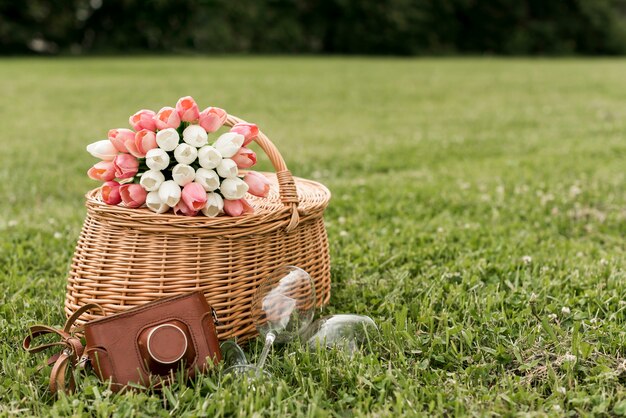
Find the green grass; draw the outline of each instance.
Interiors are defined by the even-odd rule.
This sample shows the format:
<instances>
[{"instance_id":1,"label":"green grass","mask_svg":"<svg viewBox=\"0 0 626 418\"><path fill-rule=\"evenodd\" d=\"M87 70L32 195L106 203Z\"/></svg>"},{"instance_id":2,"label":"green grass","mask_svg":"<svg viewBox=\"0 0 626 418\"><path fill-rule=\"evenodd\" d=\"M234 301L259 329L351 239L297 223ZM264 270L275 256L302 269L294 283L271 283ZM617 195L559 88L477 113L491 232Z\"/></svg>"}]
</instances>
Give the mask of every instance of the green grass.
<instances>
[{"instance_id":1,"label":"green grass","mask_svg":"<svg viewBox=\"0 0 626 418\"><path fill-rule=\"evenodd\" d=\"M185 416L247 415L268 416L535 415L626 414L626 192L626 60L459 60L234 58L230 59L124 59L4 60L0 61L0 238L0 341L0 415ZM81 392L55 401L46 390L47 370L36 372L44 356L27 356L19 348L27 326L36 323L61 324L66 274L85 211L82 195L95 184L84 175L93 160L84 150L85 144L104 137L109 128L125 126L128 116L139 108L158 108L188 94L255 122L277 143L294 174L324 182L334 194L326 216L332 256L332 300L323 313L350 312L373 316L382 330L371 351L348 358L337 352L311 353L294 343L273 353L269 366L275 378L254 390L211 374L160 393L112 394L92 376L80 378ZM253 343L247 352L254 360L261 348Z\"/></svg>"}]
</instances>

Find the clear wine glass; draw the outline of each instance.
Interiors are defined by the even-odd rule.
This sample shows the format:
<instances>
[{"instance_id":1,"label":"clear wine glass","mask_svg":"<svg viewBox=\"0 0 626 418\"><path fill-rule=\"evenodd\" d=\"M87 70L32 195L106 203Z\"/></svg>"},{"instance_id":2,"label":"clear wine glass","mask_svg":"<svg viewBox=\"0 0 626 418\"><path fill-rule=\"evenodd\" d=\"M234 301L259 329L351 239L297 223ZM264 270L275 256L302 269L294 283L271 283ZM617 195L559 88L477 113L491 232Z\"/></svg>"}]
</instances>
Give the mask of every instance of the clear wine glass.
<instances>
[{"instance_id":1,"label":"clear wine glass","mask_svg":"<svg viewBox=\"0 0 626 418\"><path fill-rule=\"evenodd\" d=\"M283 266L274 271L270 276L263 280L253 296L251 310L253 319L257 329L265 341L263 349L256 365L248 364L238 364L228 368L225 373L244 373L252 371L267 373L264 368L267 357L274 342L283 343L290 341L302 333L311 324L314 314L316 301L314 283L309 274L302 269L294 266Z\"/></svg>"},{"instance_id":2,"label":"clear wine glass","mask_svg":"<svg viewBox=\"0 0 626 418\"><path fill-rule=\"evenodd\" d=\"M252 314L258 331L265 339L265 344L257 365L258 369L263 369L269 352L274 342L284 343L292 340L303 332L310 324L314 315L316 301L314 283L309 274L302 269L294 266L285 266L279 268L261 284L255 293L252 303Z\"/></svg>"},{"instance_id":3,"label":"clear wine glass","mask_svg":"<svg viewBox=\"0 0 626 418\"><path fill-rule=\"evenodd\" d=\"M249 364L245 355L245 354L241 348L235 341L231 340L227 340L220 343L220 348L222 356L222 360L227 370L234 367L245 366Z\"/></svg>"},{"instance_id":4,"label":"clear wine glass","mask_svg":"<svg viewBox=\"0 0 626 418\"><path fill-rule=\"evenodd\" d=\"M378 328L373 320L368 316L352 314L337 314L320 318L313 322L302 335L302 339L306 342L310 349L316 349L318 346L325 349L335 348L343 351L352 356L356 350L364 346L370 339L379 333Z\"/></svg>"}]
</instances>

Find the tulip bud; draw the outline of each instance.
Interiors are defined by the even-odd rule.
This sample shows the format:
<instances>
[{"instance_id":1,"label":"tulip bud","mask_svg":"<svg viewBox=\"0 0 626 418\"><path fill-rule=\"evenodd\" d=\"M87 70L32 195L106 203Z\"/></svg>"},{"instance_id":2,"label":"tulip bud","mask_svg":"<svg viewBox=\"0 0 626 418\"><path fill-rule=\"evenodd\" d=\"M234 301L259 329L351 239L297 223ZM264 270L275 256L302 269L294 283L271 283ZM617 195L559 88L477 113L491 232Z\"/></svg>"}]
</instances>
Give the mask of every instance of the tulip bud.
<instances>
[{"instance_id":1,"label":"tulip bud","mask_svg":"<svg viewBox=\"0 0 626 418\"><path fill-rule=\"evenodd\" d=\"M182 200L181 200L174 206L173 210L174 214L178 215L191 216L196 216L199 212L187 206L187 204Z\"/></svg>"},{"instance_id":2,"label":"tulip bud","mask_svg":"<svg viewBox=\"0 0 626 418\"><path fill-rule=\"evenodd\" d=\"M174 207L180 201L181 195L181 187L172 180L167 180L161 184L161 186L158 191L161 201L171 207Z\"/></svg>"},{"instance_id":3,"label":"tulip bud","mask_svg":"<svg viewBox=\"0 0 626 418\"><path fill-rule=\"evenodd\" d=\"M159 214L167 212L170 208L168 205L162 202L159 196L159 191L152 191L146 195L146 206L155 213Z\"/></svg>"},{"instance_id":4,"label":"tulip bud","mask_svg":"<svg viewBox=\"0 0 626 418\"><path fill-rule=\"evenodd\" d=\"M239 200L242 204L244 211L244 213L253 213L254 211L254 209L248 202L245 198L243 198Z\"/></svg>"},{"instance_id":5,"label":"tulip bud","mask_svg":"<svg viewBox=\"0 0 626 418\"><path fill-rule=\"evenodd\" d=\"M184 164L189 164L193 163L196 159L198 155L197 148L185 143L180 143L174 151L174 156L177 162Z\"/></svg>"},{"instance_id":6,"label":"tulip bud","mask_svg":"<svg viewBox=\"0 0 626 418\"><path fill-rule=\"evenodd\" d=\"M171 107L163 107L159 111L154 118L156 128L160 130L164 130L170 128L178 128L181 122L180 117L175 109Z\"/></svg>"},{"instance_id":7,"label":"tulip bud","mask_svg":"<svg viewBox=\"0 0 626 418\"><path fill-rule=\"evenodd\" d=\"M145 129L136 133L135 138L135 145L137 149L142 155L141 157L145 157L145 155L148 151L152 149L157 148L156 135L153 131L150 131Z\"/></svg>"},{"instance_id":8,"label":"tulip bud","mask_svg":"<svg viewBox=\"0 0 626 418\"><path fill-rule=\"evenodd\" d=\"M127 141L125 145L128 150L128 153L133 156L137 158L144 158L146 154L143 154L137 149L134 141Z\"/></svg>"},{"instance_id":9,"label":"tulip bud","mask_svg":"<svg viewBox=\"0 0 626 418\"><path fill-rule=\"evenodd\" d=\"M149 150L146 155L146 164L150 169L155 170L164 170L169 166L170 160L169 156L163 149L159 148L154 148L156 149Z\"/></svg>"},{"instance_id":10,"label":"tulip bud","mask_svg":"<svg viewBox=\"0 0 626 418\"><path fill-rule=\"evenodd\" d=\"M199 116L199 125L207 132L214 132L218 130L226 121L227 115L226 111L220 108L214 107L209 107L201 112Z\"/></svg>"},{"instance_id":11,"label":"tulip bud","mask_svg":"<svg viewBox=\"0 0 626 418\"><path fill-rule=\"evenodd\" d=\"M219 151L223 158L229 158L235 155L241 147L244 141L244 136L240 134L233 132L229 132L220 136L215 143L214 147Z\"/></svg>"},{"instance_id":12,"label":"tulip bud","mask_svg":"<svg viewBox=\"0 0 626 418\"><path fill-rule=\"evenodd\" d=\"M113 162L109 161L100 161L88 170L87 174L91 179L105 182L113 180L115 177L115 168Z\"/></svg>"},{"instance_id":13,"label":"tulip bud","mask_svg":"<svg viewBox=\"0 0 626 418\"><path fill-rule=\"evenodd\" d=\"M256 162L257 158L255 152L245 147L241 147L239 151L232 158L236 163L239 168L249 168L253 166Z\"/></svg>"},{"instance_id":14,"label":"tulip bud","mask_svg":"<svg viewBox=\"0 0 626 418\"><path fill-rule=\"evenodd\" d=\"M129 129L119 128L121 129L113 129L109 130L108 134L108 138L118 151L124 153L128 153L128 150L124 144L128 141L135 141L135 132Z\"/></svg>"},{"instance_id":15,"label":"tulip bud","mask_svg":"<svg viewBox=\"0 0 626 418\"><path fill-rule=\"evenodd\" d=\"M197 105L194 99L190 96L186 96L179 99L176 105L176 109L178 113L181 120L187 122L191 122L197 120L199 116L199 110Z\"/></svg>"},{"instance_id":16,"label":"tulip bud","mask_svg":"<svg viewBox=\"0 0 626 418\"><path fill-rule=\"evenodd\" d=\"M106 204L111 205L115 205L119 204L122 200L120 194L119 187L120 189L120 184L115 181L107 181L102 185L101 189L101 193L102 199Z\"/></svg>"},{"instance_id":17,"label":"tulip bud","mask_svg":"<svg viewBox=\"0 0 626 418\"><path fill-rule=\"evenodd\" d=\"M107 139L108 140L103 140L97 141L88 145L86 149L90 154L96 158L106 161L112 161L118 154L118 150L111 141Z\"/></svg>"},{"instance_id":18,"label":"tulip bud","mask_svg":"<svg viewBox=\"0 0 626 418\"><path fill-rule=\"evenodd\" d=\"M156 131L156 125L154 121L154 117L156 116L155 112L150 110L142 109L133 115L129 118L129 122L135 131L139 131L143 129L147 129L151 131Z\"/></svg>"},{"instance_id":19,"label":"tulip bud","mask_svg":"<svg viewBox=\"0 0 626 418\"><path fill-rule=\"evenodd\" d=\"M208 146L204 146L198 150L198 158L200 166L207 169L214 169L219 165L222 160L222 155L214 147L206 145Z\"/></svg>"},{"instance_id":20,"label":"tulip bud","mask_svg":"<svg viewBox=\"0 0 626 418\"><path fill-rule=\"evenodd\" d=\"M146 190L150 192L157 191L161 185L165 180L164 174L158 170L151 170L144 172L141 176L139 184Z\"/></svg>"},{"instance_id":21,"label":"tulip bud","mask_svg":"<svg viewBox=\"0 0 626 418\"><path fill-rule=\"evenodd\" d=\"M258 127L254 124L241 122L236 124L231 128L230 132L238 133L244 136L244 141L242 146L247 146L252 140L258 136L259 131Z\"/></svg>"},{"instance_id":22,"label":"tulip bud","mask_svg":"<svg viewBox=\"0 0 626 418\"><path fill-rule=\"evenodd\" d=\"M172 128L168 128L159 131L156 135L156 141L159 147L165 151L172 151L178 146L180 137L176 129Z\"/></svg>"},{"instance_id":23,"label":"tulip bud","mask_svg":"<svg viewBox=\"0 0 626 418\"><path fill-rule=\"evenodd\" d=\"M216 193L210 192L207 195L207 201L205 207L201 209L202 213L206 216L210 217L214 217L218 215L222 211L224 207L224 201L220 195Z\"/></svg>"},{"instance_id":24,"label":"tulip bud","mask_svg":"<svg viewBox=\"0 0 626 418\"><path fill-rule=\"evenodd\" d=\"M233 178L228 178L223 181L220 186L220 191L224 198L230 200L235 200L243 198L248 190L248 185L244 181L237 177Z\"/></svg>"},{"instance_id":25,"label":"tulip bud","mask_svg":"<svg viewBox=\"0 0 626 418\"><path fill-rule=\"evenodd\" d=\"M189 125L183 132L183 141L197 148L200 148L208 143L208 137L207 133L201 126L197 125Z\"/></svg>"},{"instance_id":26,"label":"tulip bud","mask_svg":"<svg viewBox=\"0 0 626 418\"><path fill-rule=\"evenodd\" d=\"M249 171L246 175L243 180L248 186L248 192L255 196L262 197L266 197L269 192L270 188L270 183L266 176L254 171Z\"/></svg>"},{"instance_id":27,"label":"tulip bud","mask_svg":"<svg viewBox=\"0 0 626 418\"><path fill-rule=\"evenodd\" d=\"M207 194L202 186L197 183L193 182L185 185L182 191L181 198L189 208L198 211L205 207L207 200Z\"/></svg>"},{"instance_id":28,"label":"tulip bud","mask_svg":"<svg viewBox=\"0 0 626 418\"><path fill-rule=\"evenodd\" d=\"M238 174L238 169L237 165L233 160L225 158L221 161L216 170L219 175L223 178L235 178Z\"/></svg>"},{"instance_id":29,"label":"tulip bud","mask_svg":"<svg viewBox=\"0 0 626 418\"><path fill-rule=\"evenodd\" d=\"M226 214L233 217L239 216L243 214L243 206L240 200L224 200L224 205L223 209Z\"/></svg>"},{"instance_id":30,"label":"tulip bud","mask_svg":"<svg viewBox=\"0 0 626 418\"><path fill-rule=\"evenodd\" d=\"M123 179L130 178L134 177L137 173L139 165L139 161L134 156L127 154L118 154L113 161L113 163L115 170L115 176L119 179Z\"/></svg>"},{"instance_id":31,"label":"tulip bud","mask_svg":"<svg viewBox=\"0 0 626 418\"><path fill-rule=\"evenodd\" d=\"M121 185L119 190L121 198L125 205L130 208L137 208L143 205L146 199L147 193L141 185L132 183L128 183Z\"/></svg>"},{"instance_id":32,"label":"tulip bud","mask_svg":"<svg viewBox=\"0 0 626 418\"><path fill-rule=\"evenodd\" d=\"M194 180L196 174L193 168L186 164L178 164L172 168L172 177L175 182L181 187L186 185Z\"/></svg>"},{"instance_id":33,"label":"tulip bud","mask_svg":"<svg viewBox=\"0 0 626 418\"><path fill-rule=\"evenodd\" d=\"M224 207L223 209L226 214L230 216L239 216L245 213L253 213L254 209L244 198L236 200L224 200Z\"/></svg>"},{"instance_id":34,"label":"tulip bud","mask_svg":"<svg viewBox=\"0 0 626 418\"><path fill-rule=\"evenodd\" d=\"M218 174L213 170L203 168L199 168L196 172L195 177L195 182L200 184L208 192L216 190L220 185L220 180Z\"/></svg>"}]
</instances>

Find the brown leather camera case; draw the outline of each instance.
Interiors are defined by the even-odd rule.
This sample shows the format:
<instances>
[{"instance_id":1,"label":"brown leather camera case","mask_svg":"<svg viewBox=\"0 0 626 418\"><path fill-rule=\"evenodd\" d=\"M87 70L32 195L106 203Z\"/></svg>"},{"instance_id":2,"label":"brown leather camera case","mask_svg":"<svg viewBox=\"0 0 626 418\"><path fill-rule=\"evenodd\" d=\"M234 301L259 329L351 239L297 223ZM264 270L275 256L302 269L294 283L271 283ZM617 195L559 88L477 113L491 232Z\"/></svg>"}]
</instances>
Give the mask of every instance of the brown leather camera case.
<instances>
[{"instance_id":1,"label":"brown leather camera case","mask_svg":"<svg viewBox=\"0 0 626 418\"><path fill-rule=\"evenodd\" d=\"M118 391L132 383L144 386L165 384L182 369L187 377L193 377L197 371L202 372L220 361L221 355L214 320L214 313L201 292L192 293L158 300L129 310L123 313L86 323L84 330L87 346L85 352L89 356L93 369L102 381L111 380L112 390Z\"/></svg>"}]
</instances>

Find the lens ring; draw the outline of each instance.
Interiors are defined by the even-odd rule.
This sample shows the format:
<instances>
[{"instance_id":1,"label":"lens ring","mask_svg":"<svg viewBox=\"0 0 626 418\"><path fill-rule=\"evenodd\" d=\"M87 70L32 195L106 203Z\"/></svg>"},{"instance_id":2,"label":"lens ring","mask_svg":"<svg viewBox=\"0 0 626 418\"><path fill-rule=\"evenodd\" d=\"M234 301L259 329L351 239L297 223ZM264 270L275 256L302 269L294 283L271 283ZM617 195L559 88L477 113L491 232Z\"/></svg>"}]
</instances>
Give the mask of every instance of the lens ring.
<instances>
[{"instance_id":1,"label":"lens ring","mask_svg":"<svg viewBox=\"0 0 626 418\"><path fill-rule=\"evenodd\" d=\"M158 362L162 364L172 364L177 362L184 356L187 351L188 345L188 340L186 335L184 331L179 327L175 325L171 324L163 324L151 329L147 337L147 344L146 344L148 352L151 358ZM162 359L157 355L154 354L151 345L152 338L157 330L163 329L166 328L171 328L179 332L182 336L182 340L184 343L183 348L177 356L174 356L174 359Z\"/></svg>"}]
</instances>

